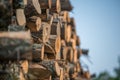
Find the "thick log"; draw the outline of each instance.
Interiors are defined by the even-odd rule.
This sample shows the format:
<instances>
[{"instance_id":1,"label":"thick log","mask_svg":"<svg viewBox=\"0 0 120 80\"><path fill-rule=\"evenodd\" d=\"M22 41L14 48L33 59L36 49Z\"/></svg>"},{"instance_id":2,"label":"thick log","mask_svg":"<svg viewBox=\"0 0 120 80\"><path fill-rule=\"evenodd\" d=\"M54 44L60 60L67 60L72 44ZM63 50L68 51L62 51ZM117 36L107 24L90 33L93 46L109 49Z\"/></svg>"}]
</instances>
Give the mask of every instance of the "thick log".
<instances>
[{"instance_id":1,"label":"thick log","mask_svg":"<svg viewBox=\"0 0 120 80\"><path fill-rule=\"evenodd\" d=\"M51 0L52 2L50 11L54 13L59 13L61 11L61 7L60 0Z\"/></svg>"},{"instance_id":2,"label":"thick log","mask_svg":"<svg viewBox=\"0 0 120 80\"><path fill-rule=\"evenodd\" d=\"M71 11L73 8L70 2L70 0L60 0L61 6L61 11Z\"/></svg>"},{"instance_id":3,"label":"thick log","mask_svg":"<svg viewBox=\"0 0 120 80\"><path fill-rule=\"evenodd\" d=\"M32 57L33 61L38 62L44 59L44 45L40 44L33 44L32 56L33 58Z\"/></svg>"},{"instance_id":4,"label":"thick log","mask_svg":"<svg viewBox=\"0 0 120 80\"><path fill-rule=\"evenodd\" d=\"M3 60L17 60L21 59L19 60L26 59L30 59L31 61L31 47L32 41L31 40L30 33L28 32L1 32L0 35L0 59Z\"/></svg>"},{"instance_id":5,"label":"thick log","mask_svg":"<svg viewBox=\"0 0 120 80\"><path fill-rule=\"evenodd\" d=\"M70 41L72 32L71 33L72 29L71 31L71 27L72 26L68 25L66 31L65 39L67 43L68 42Z\"/></svg>"},{"instance_id":6,"label":"thick log","mask_svg":"<svg viewBox=\"0 0 120 80\"><path fill-rule=\"evenodd\" d=\"M80 46L81 42L80 44L80 39L78 35L76 38L76 46Z\"/></svg>"},{"instance_id":7,"label":"thick log","mask_svg":"<svg viewBox=\"0 0 120 80\"><path fill-rule=\"evenodd\" d=\"M50 35L49 42L48 40L48 45L51 45L49 46L45 46L45 52L47 53L54 54L58 54L60 52L61 44L61 40L59 36L54 35Z\"/></svg>"},{"instance_id":8,"label":"thick log","mask_svg":"<svg viewBox=\"0 0 120 80\"><path fill-rule=\"evenodd\" d=\"M41 8L38 0L29 0L26 7L25 8L25 14L27 18L34 16L39 16L41 13Z\"/></svg>"},{"instance_id":9,"label":"thick log","mask_svg":"<svg viewBox=\"0 0 120 80\"><path fill-rule=\"evenodd\" d=\"M59 22L53 22L51 26L51 35L55 35L60 36L60 26Z\"/></svg>"},{"instance_id":10,"label":"thick log","mask_svg":"<svg viewBox=\"0 0 120 80\"><path fill-rule=\"evenodd\" d=\"M51 75L51 71L49 70L48 69L48 68L42 65L34 63L32 63L31 65L30 63L28 75L29 79L27 80L49 80L49 79Z\"/></svg>"},{"instance_id":11,"label":"thick log","mask_svg":"<svg viewBox=\"0 0 120 80\"><path fill-rule=\"evenodd\" d=\"M53 77L58 76L60 76L60 68L59 64L55 61L50 60L48 61L42 61L41 64L47 67L51 72L53 76Z\"/></svg>"},{"instance_id":12,"label":"thick log","mask_svg":"<svg viewBox=\"0 0 120 80\"><path fill-rule=\"evenodd\" d=\"M31 16L27 22L27 24L26 24L28 28L29 28L31 32L36 32L40 30L41 26L41 19L39 17L33 16L32 18Z\"/></svg>"},{"instance_id":13,"label":"thick log","mask_svg":"<svg viewBox=\"0 0 120 80\"><path fill-rule=\"evenodd\" d=\"M39 0L39 2L42 10L43 9L50 9L51 7L51 0Z\"/></svg>"},{"instance_id":14,"label":"thick log","mask_svg":"<svg viewBox=\"0 0 120 80\"><path fill-rule=\"evenodd\" d=\"M34 42L39 43L43 43L47 42L50 36L49 37L50 33L50 25L48 23L44 22L42 22L41 27L41 29L37 32L32 32L32 36L34 40Z\"/></svg>"}]
</instances>

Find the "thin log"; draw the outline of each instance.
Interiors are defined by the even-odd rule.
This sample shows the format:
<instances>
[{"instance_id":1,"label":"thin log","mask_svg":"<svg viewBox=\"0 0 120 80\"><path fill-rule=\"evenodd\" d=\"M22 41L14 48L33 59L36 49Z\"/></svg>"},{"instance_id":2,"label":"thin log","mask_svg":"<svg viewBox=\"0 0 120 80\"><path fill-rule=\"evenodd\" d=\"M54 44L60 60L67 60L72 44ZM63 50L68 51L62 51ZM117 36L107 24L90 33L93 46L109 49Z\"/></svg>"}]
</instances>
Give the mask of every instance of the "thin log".
<instances>
[{"instance_id":1,"label":"thin log","mask_svg":"<svg viewBox=\"0 0 120 80\"><path fill-rule=\"evenodd\" d=\"M42 10L43 9L50 9L51 7L51 0L39 0L39 2Z\"/></svg>"},{"instance_id":2,"label":"thin log","mask_svg":"<svg viewBox=\"0 0 120 80\"><path fill-rule=\"evenodd\" d=\"M54 35L50 35L49 42L48 40L49 43L47 44L51 46L45 46L45 52L48 53L52 54L56 54L60 52L61 44L61 40L59 36Z\"/></svg>"},{"instance_id":3,"label":"thin log","mask_svg":"<svg viewBox=\"0 0 120 80\"><path fill-rule=\"evenodd\" d=\"M55 13L59 13L61 10L60 0L51 0L52 2L51 7L50 11L51 9L51 12Z\"/></svg>"},{"instance_id":4,"label":"thin log","mask_svg":"<svg viewBox=\"0 0 120 80\"><path fill-rule=\"evenodd\" d=\"M31 16L27 22L27 24L26 24L28 28L29 28L31 32L36 32L40 30L41 26L41 19L39 17L33 16L32 18Z\"/></svg>"},{"instance_id":5,"label":"thin log","mask_svg":"<svg viewBox=\"0 0 120 80\"><path fill-rule=\"evenodd\" d=\"M33 47L32 53L33 61L37 61L38 62L44 59L44 45L40 44L34 44Z\"/></svg>"}]
</instances>

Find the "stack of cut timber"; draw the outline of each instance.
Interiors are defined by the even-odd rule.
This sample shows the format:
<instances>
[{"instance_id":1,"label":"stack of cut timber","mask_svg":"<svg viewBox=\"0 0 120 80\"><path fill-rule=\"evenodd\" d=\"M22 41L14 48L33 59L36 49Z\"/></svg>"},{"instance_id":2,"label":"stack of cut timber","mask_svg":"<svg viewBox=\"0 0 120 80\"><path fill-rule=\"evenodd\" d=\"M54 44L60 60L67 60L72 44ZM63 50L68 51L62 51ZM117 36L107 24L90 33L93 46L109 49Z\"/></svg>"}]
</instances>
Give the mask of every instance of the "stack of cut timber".
<instances>
[{"instance_id":1,"label":"stack of cut timber","mask_svg":"<svg viewBox=\"0 0 120 80\"><path fill-rule=\"evenodd\" d=\"M16 66L20 66L20 68L15 70L20 71L19 75L13 72L16 75L21 79L19 80L79 80L83 79L88 80L90 79L90 75L89 71L84 71L82 67L79 59L81 55L88 55L88 50L86 49L81 49L80 46L81 42L80 41L80 37L77 35L75 21L73 17L70 17L69 13L73 8L70 2L70 0L12 0L8 1L0 0L0 10L1 8L0 15L0 31L4 30L8 28L8 32L0 32L0 62L3 61L3 65L5 65L9 63L13 64ZM0 65L0 72L1 70L2 69ZM31 59L28 59L30 55ZM7 5L5 4L10 3Z\"/></svg>"}]
</instances>

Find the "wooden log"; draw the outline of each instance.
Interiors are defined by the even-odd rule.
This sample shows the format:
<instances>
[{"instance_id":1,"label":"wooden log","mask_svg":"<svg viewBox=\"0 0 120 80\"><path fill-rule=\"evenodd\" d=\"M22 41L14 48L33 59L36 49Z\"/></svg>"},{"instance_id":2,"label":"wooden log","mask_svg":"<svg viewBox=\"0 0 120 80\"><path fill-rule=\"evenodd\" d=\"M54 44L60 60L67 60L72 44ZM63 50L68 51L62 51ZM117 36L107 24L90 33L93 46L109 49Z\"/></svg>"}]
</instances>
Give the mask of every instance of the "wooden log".
<instances>
[{"instance_id":1,"label":"wooden log","mask_svg":"<svg viewBox=\"0 0 120 80\"><path fill-rule=\"evenodd\" d=\"M81 42L80 44L80 39L78 35L76 38L76 46L80 46Z\"/></svg>"},{"instance_id":2,"label":"wooden log","mask_svg":"<svg viewBox=\"0 0 120 80\"><path fill-rule=\"evenodd\" d=\"M79 60L76 64L76 68L77 70L76 69L77 72L81 72L81 66Z\"/></svg>"},{"instance_id":3,"label":"wooden log","mask_svg":"<svg viewBox=\"0 0 120 80\"><path fill-rule=\"evenodd\" d=\"M44 45L40 44L33 44L32 56L33 58L32 57L33 61L38 62L44 59Z\"/></svg>"},{"instance_id":4,"label":"wooden log","mask_svg":"<svg viewBox=\"0 0 120 80\"><path fill-rule=\"evenodd\" d=\"M49 15L49 9L41 9L42 13L38 16L40 17L42 21L46 22L49 21L49 17L50 13Z\"/></svg>"},{"instance_id":5,"label":"wooden log","mask_svg":"<svg viewBox=\"0 0 120 80\"><path fill-rule=\"evenodd\" d=\"M78 58L79 60L79 58L82 54L82 50L79 48L77 48L77 52Z\"/></svg>"},{"instance_id":6,"label":"wooden log","mask_svg":"<svg viewBox=\"0 0 120 80\"><path fill-rule=\"evenodd\" d=\"M38 0L29 0L26 7L25 8L25 14L27 18L34 16L39 16L41 13L41 8L39 3Z\"/></svg>"},{"instance_id":7,"label":"wooden log","mask_svg":"<svg viewBox=\"0 0 120 80\"><path fill-rule=\"evenodd\" d=\"M51 4L52 2L51 7L50 11L54 13L59 13L61 10L60 0L50 0L52 1Z\"/></svg>"},{"instance_id":8,"label":"wooden log","mask_svg":"<svg viewBox=\"0 0 120 80\"><path fill-rule=\"evenodd\" d=\"M76 33L76 26L74 18L70 18L70 22L69 23L72 27L72 32Z\"/></svg>"},{"instance_id":9,"label":"wooden log","mask_svg":"<svg viewBox=\"0 0 120 80\"><path fill-rule=\"evenodd\" d=\"M4 38L4 37L8 38L19 39L28 40L26 39L30 40L31 38L30 32L26 31L27 32L21 31L23 32L0 32L0 38Z\"/></svg>"},{"instance_id":10,"label":"wooden log","mask_svg":"<svg viewBox=\"0 0 120 80\"><path fill-rule=\"evenodd\" d=\"M24 9L16 9L16 17L18 25L23 26L27 25L26 24L26 19L24 13Z\"/></svg>"},{"instance_id":11,"label":"wooden log","mask_svg":"<svg viewBox=\"0 0 120 80\"><path fill-rule=\"evenodd\" d=\"M60 26L59 22L53 22L51 26L51 35L55 35L60 36Z\"/></svg>"},{"instance_id":12,"label":"wooden log","mask_svg":"<svg viewBox=\"0 0 120 80\"><path fill-rule=\"evenodd\" d=\"M71 11L73 8L70 2L70 0L60 0L61 6L61 11Z\"/></svg>"},{"instance_id":13,"label":"wooden log","mask_svg":"<svg viewBox=\"0 0 120 80\"><path fill-rule=\"evenodd\" d=\"M72 32L71 38L75 40L75 42L76 44L77 36L75 32Z\"/></svg>"},{"instance_id":14,"label":"wooden log","mask_svg":"<svg viewBox=\"0 0 120 80\"><path fill-rule=\"evenodd\" d=\"M48 80L49 79L51 75L51 71L49 70L48 69L48 68L42 65L35 63L31 63L29 67L29 71L28 74L29 80Z\"/></svg>"},{"instance_id":15,"label":"wooden log","mask_svg":"<svg viewBox=\"0 0 120 80\"><path fill-rule=\"evenodd\" d=\"M11 9L12 9L10 5L11 5L9 0L6 1L6 5L4 1L3 1L4 0L0 1L0 31L7 31L8 25L11 24L11 15L12 17Z\"/></svg>"},{"instance_id":16,"label":"wooden log","mask_svg":"<svg viewBox=\"0 0 120 80\"><path fill-rule=\"evenodd\" d=\"M67 43L67 46L69 46L73 48L74 49L76 49L76 41L74 39L70 39L70 42Z\"/></svg>"},{"instance_id":17,"label":"wooden log","mask_svg":"<svg viewBox=\"0 0 120 80\"><path fill-rule=\"evenodd\" d=\"M73 58L73 62L76 63L77 63L78 59L77 49L74 49L73 52L74 53Z\"/></svg>"},{"instance_id":18,"label":"wooden log","mask_svg":"<svg viewBox=\"0 0 120 80\"><path fill-rule=\"evenodd\" d=\"M61 45L62 47L66 46L66 44L65 40L61 40Z\"/></svg>"},{"instance_id":19,"label":"wooden log","mask_svg":"<svg viewBox=\"0 0 120 80\"><path fill-rule=\"evenodd\" d=\"M65 37L67 33L67 24L66 23L62 23L61 30L61 39L64 40L65 40Z\"/></svg>"},{"instance_id":20,"label":"wooden log","mask_svg":"<svg viewBox=\"0 0 120 80\"><path fill-rule=\"evenodd\" d=\"M59 18L60 18L62 22L66 22L70 23L71 19L68 11L62 11L60 14Z\"/></svg>"},{"instance_id":21,"label":"wooden log","mask_svg":"<svg viewBox=\"0 0 120 80\"><path fill-rule=\"evenodd\" d=\"M47 67L51 72L53 76L60 76L60 66L59 65L56 61L50 60L46 61L42 61L41 64Z\"/></svg>"},{"instance_id":22,"label":"wooden log","mask_svg":"<svg viewBox=\"0 0 120 80\"><path fill-rule=\"evenodd\" d=\"M0 35L0 59L3 60L19 60L17 59L22 60L24 59L31 60L31 47L32 41L31 40L30 33L28 32L1 32Z\"/></svg>"},{"instance_id":23,"label":"wooden log","mask_svg":"<svg viewBox=\"0 0 120 80\"><path fill-rule=\"evenodd\" d=\"M33 32L31 33L33 38L34 38L34 42L39 43L43 43L47 42L50 36L49 37L50 33L50 25L48 23L44 22L42 22L41 27L41 29L37 32Z\"/></svg>"},{"instance_id":24,"label":"wooden log","mask_svg":"<svg viewBox=\"0 0 120 80\"><path fill-rule=\"evenodd\" d=\"M20 61L20 66L21 66L24 73L27 74L28 72L28 66L29 68L28 60L24 60Z\"/></svg>"},{"instance_id":25,"label":"wooden log","mask_svg":"<svg viewBox=\"0 0 120 80\"><path fill-rule=\"evenodd\" d=\"M68 47L67 55L67 59L69 62L73 62L73 58L74 54L73 53L73 49L70 47Z\"/></svg>"},{"instance_id":26,"label":"wooden log","mask_svg":"<svg viewBox=\"0 0 120 80\"><path fill-rule=\"evenodd\" d=\"M66 60L67 60L67 52L68 48L65 46L63 47L61 47L61 59Z\"/></svg>"},{"instance_id":27,"label":"wooden log","mask_svg":"<svg viewBox=\"0 0 120 80\"><path fill-rule=\"evenodd\" d=\"M66 30L66 34L65 38L66 42L69 42L70 41L72 32L71 33L72 29L71 31L71 27L72 26L68 25Z\"/></svg>"},{"instance_id":28,"label":"wooden log","mask_svg":"<svg viewBox=\"0 0 120 80\"><path fill-rule=\"evenodd\" d=\"M31 16L27 22L27 24L26 24L28 28L29 28L31 32L36 32L40 30L41 26L41 19L39 17L33 16L32 18Z\"/></svg>"},{"instance_id":29,"label":"wooden log","mask_svg":"<svg viewBox=\"0 0 120 80\"><path fill-rule=\"evenodd\" d=\"M49 42L48 40L49 43L47 44L51 46L45 46L45 52L48 53L52 54L56 54L60 52L61 44L61 40L59 36L54 35L50 35Z\"/></svg>"},{"instance_id":30,"label":"wooden log","mask_svg":"<svg viewBox=\"0 0 120 80\"><path fill-rule=\"evenodd\" d=\"M51 7L51 0L39 0L39 2L42 10L43 9L50 9Z\"/></svg>"},{"instance_id":31,"label":"wooden log","mask_svg":"<svg viewBox=\"0 0 120 80\"><path fill-rule=\"evenodd\" d=\"M58 80L64 80L64 69L62 68L60 68L60 79Z\"/></svg>"}]
</instances>

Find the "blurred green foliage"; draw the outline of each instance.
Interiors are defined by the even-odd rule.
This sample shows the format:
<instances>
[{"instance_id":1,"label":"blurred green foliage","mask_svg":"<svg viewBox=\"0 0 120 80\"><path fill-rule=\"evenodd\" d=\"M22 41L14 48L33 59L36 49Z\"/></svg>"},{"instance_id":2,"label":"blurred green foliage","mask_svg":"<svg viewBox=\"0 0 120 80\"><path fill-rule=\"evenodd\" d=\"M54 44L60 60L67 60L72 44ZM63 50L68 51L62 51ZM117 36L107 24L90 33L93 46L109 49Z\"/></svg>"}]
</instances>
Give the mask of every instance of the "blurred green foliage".
<instances>
[{"instance_id":1,"label":"blurred green foliage","mask_svg":"<svg viewBox=\"0 0 120 80\"><path fill-rule=\"evenodd\" d=\"M118 58L118 62L119 66L114 69L114 71L116 75L115 77L114 75L114 77L110 75L107 71L101 72L98 76L91 80L120 80L120 55Z\"/></svg>"}]
</instances>

